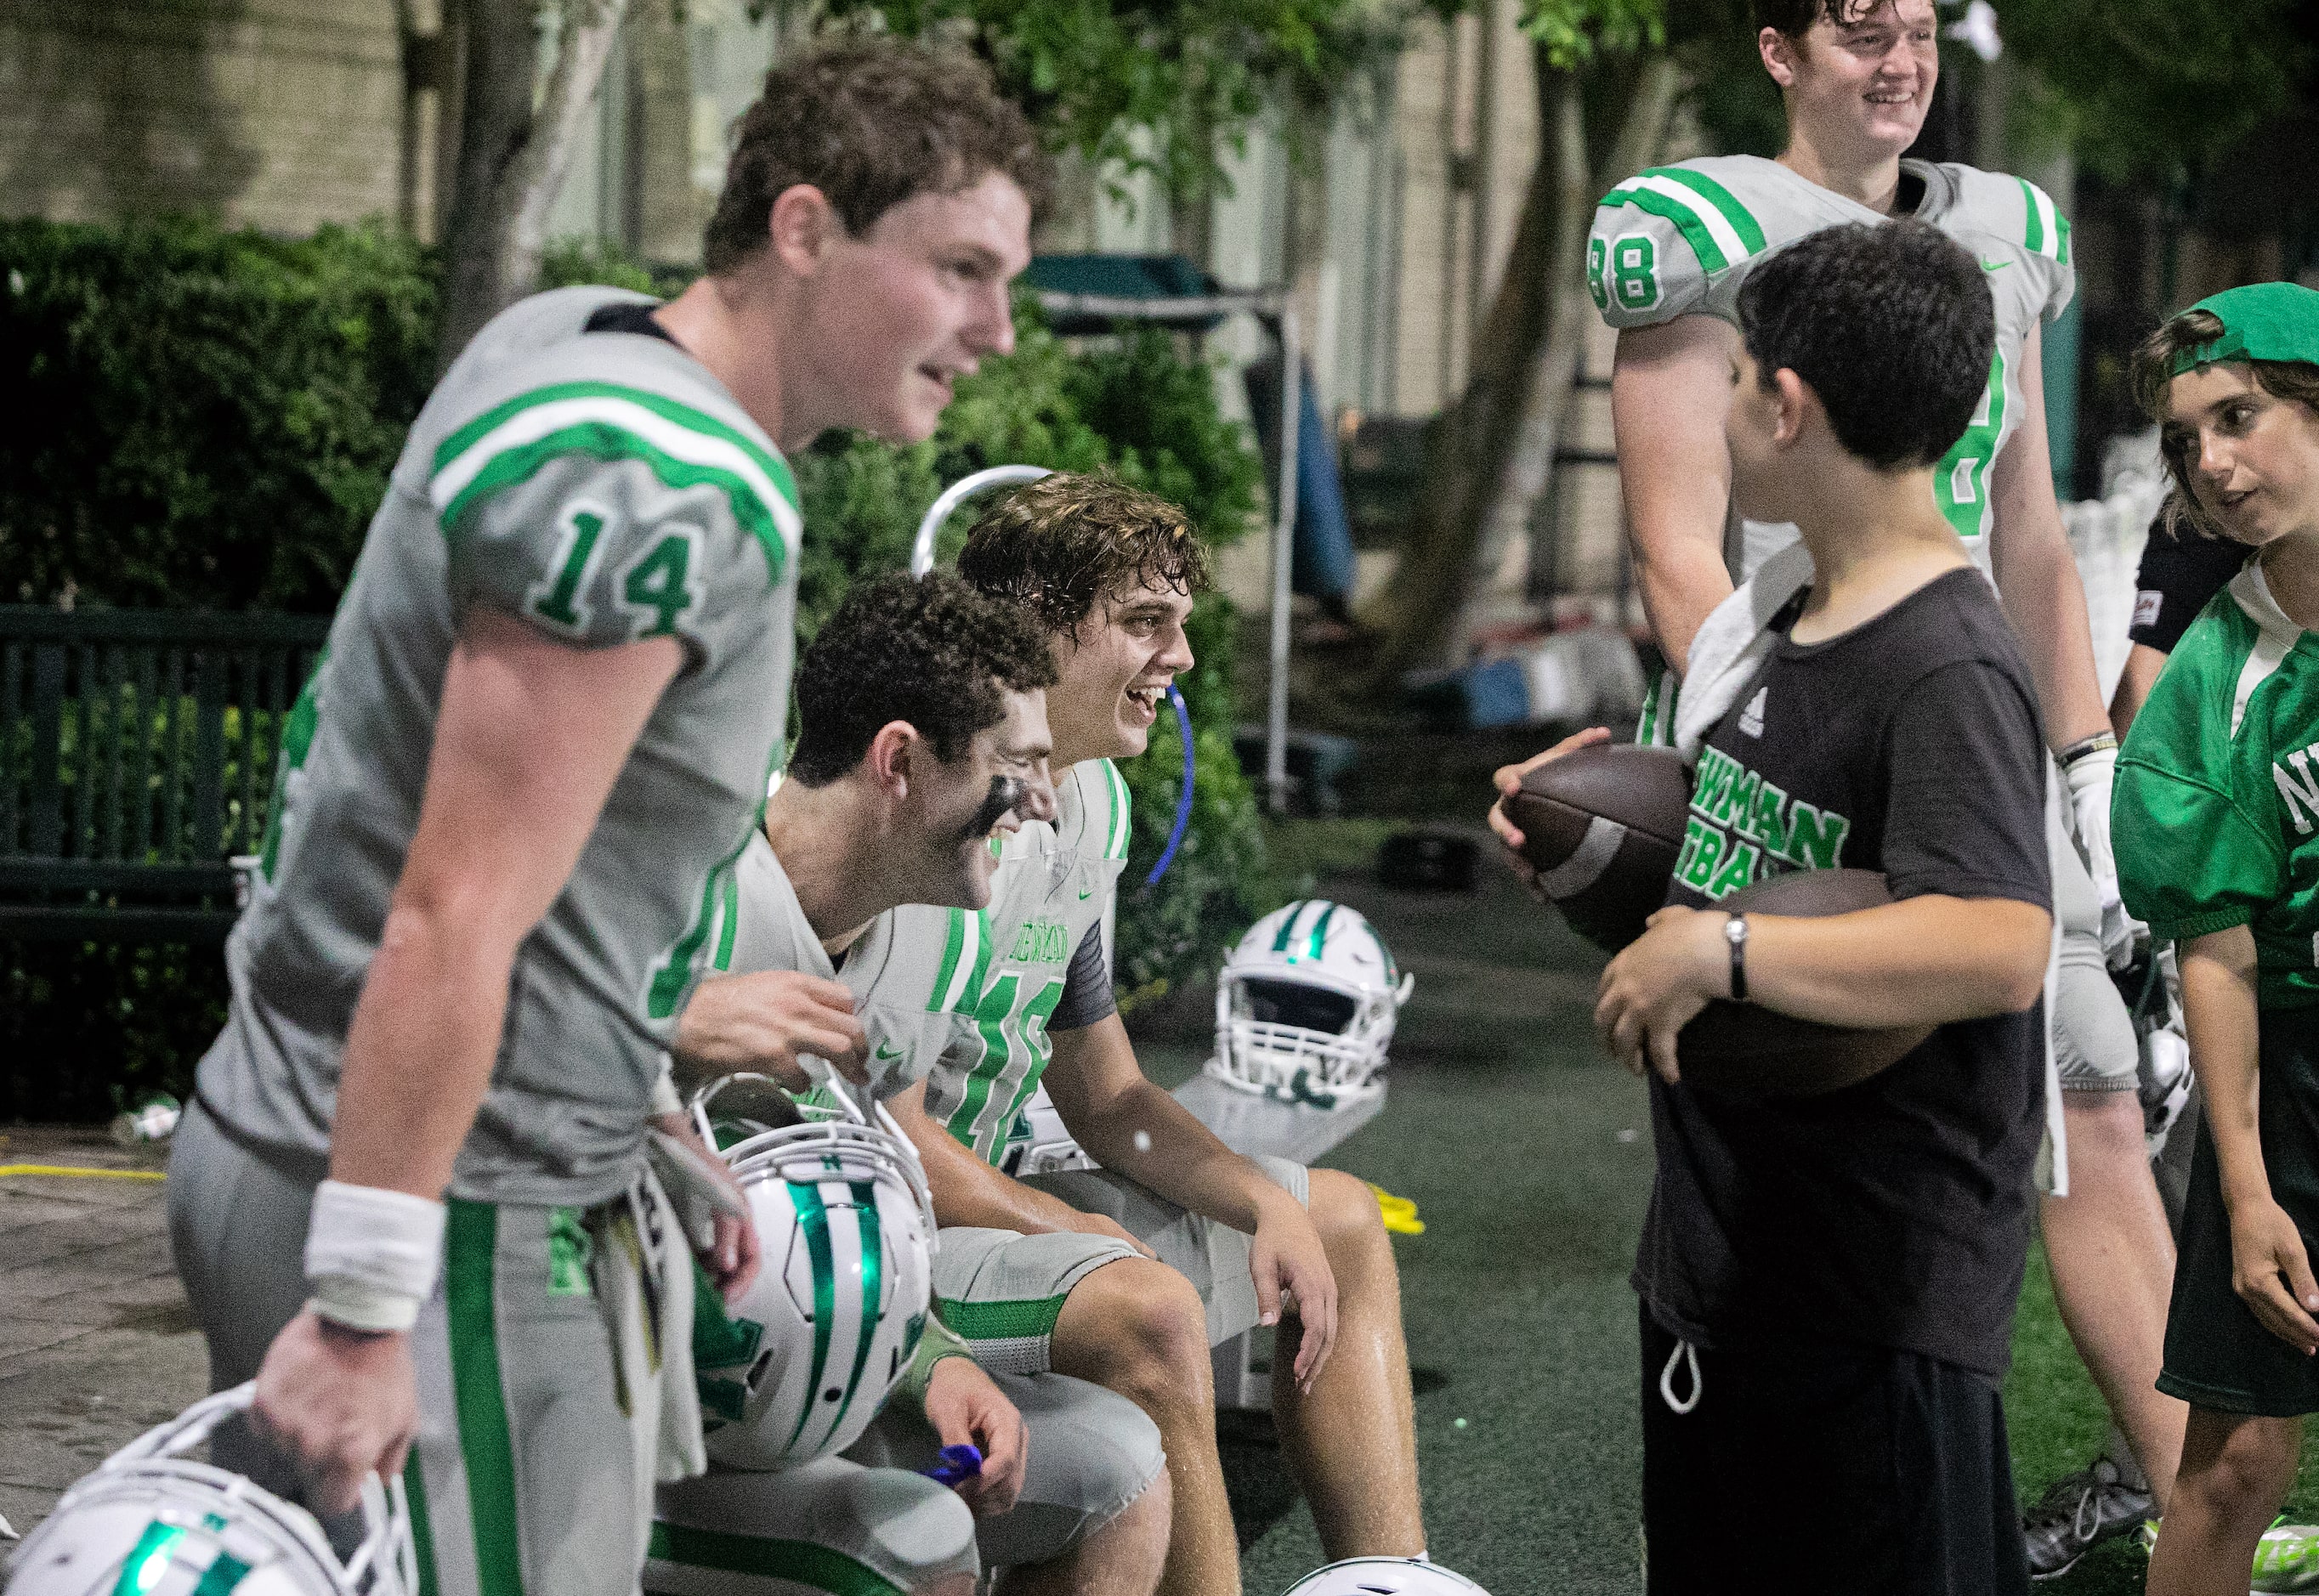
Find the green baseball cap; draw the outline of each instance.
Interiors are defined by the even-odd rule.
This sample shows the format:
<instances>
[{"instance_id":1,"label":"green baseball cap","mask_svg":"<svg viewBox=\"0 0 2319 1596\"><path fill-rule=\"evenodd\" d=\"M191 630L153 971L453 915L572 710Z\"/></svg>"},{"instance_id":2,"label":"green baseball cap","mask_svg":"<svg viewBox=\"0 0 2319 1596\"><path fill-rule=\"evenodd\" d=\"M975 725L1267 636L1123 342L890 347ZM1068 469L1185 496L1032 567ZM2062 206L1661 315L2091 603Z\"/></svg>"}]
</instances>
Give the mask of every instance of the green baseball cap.
<instances>
[{"instance_id":1,"label":"green baseball cap","mask_svg":"<svg viewBox=\"0 0 2319 1596\"><path fill-rule=\"evenodd\" d=\"M2319 292L2293 283L2273 282L2233 288L2198 302L2191 310L2208 311L2223 322L2224 333L2208 342L2179 352L2173 362L2172 375L2225 360L2294 361L2319 365Z\"/></svg>"}]
</instances>

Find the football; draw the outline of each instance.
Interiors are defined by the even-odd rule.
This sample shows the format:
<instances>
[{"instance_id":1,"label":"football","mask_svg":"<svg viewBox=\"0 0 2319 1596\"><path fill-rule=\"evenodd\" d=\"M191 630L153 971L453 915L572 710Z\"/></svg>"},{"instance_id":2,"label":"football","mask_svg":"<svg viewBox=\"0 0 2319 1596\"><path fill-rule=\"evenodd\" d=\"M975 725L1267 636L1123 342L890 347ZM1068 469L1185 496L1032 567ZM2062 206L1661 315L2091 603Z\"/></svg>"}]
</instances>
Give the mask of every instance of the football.
<instances>
[{"instance_id":1,"label":"football","mask_svg":"<svg viewBox=\"0 0 2319 1596\"><path fill-rule=\"evenodd\" d=\"M1677 1060L1685 1083L1773 1097L1817 1096L1858 1083L1897 1061L1932 1035L1934 1027L1854 1028L1823 1024L1751 1005L1716 999L1683 1027L1677 1039ZM1734 894L1719 906L1728 911L1820 918L1886 905L1892 901L1881 873L1865 870L1838 869L1787 872Z\"/></svg>"},{"instance_id":2,"label":"football","mask_svg":"<svg viewBox=\"0 0 2319 1596\"><path fill-rule=\"evenodd\" d=\"M1626 744L1599 744L1580 749L1528 772L1519 791L1500 799L1505 815L1524 834L1523 858L1538 870L1543 891L1580 933L1607 951L1617 951L1639 935L1648 916L1664 904L1671 874L1683 835L1692 782L1679 755L1670 748Z\"/></svg>"}]
</instances>

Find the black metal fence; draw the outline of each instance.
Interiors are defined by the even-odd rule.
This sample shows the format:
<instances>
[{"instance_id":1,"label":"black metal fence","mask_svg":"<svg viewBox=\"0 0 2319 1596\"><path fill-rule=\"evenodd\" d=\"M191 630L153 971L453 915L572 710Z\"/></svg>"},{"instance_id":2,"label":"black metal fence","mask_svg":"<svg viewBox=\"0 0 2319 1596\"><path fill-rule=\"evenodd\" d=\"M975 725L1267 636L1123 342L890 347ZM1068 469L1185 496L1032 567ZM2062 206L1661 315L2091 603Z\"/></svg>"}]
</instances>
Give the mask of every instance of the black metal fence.
<instances>
[{"instance_id":1,"label":"black metal fence","mask_svg":"<svg viewBox=\"0 0 2319 1596\"><path fill-rule=\"evenodd\" d=\"M328 618L275 614L57 609L0 605L0 938L211 942L223 937L236 914L231 857L257 853L264 835L283 726L327 636Z\"/></svg>"}]
</instances>

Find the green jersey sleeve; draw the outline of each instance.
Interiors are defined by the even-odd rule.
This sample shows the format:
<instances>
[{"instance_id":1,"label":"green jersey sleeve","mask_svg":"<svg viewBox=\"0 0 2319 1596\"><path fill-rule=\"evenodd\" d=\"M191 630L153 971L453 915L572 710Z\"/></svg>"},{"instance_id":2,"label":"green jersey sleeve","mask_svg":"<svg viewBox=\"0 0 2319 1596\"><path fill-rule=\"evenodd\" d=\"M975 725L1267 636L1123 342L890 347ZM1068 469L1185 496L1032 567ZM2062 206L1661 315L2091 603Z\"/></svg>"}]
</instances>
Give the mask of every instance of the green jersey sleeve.
<instances>
[{"instance_id":1,"label":"green jersey sleeve","mask_svg":"<svg viewBox=\"0 0 2319 1596\"><path fill-rule=\"evenodd\" d=\"M455 618L476 604L505 611L575 645L599 648L665 635L680 639L696 669L716 661L727 636L755 635L754 616L781 587L799 528L793 480L781 457L722 419L660 392L600 383L563 383L517 394L454 432L437 448L427 488L448 546L448 582Z\"/></svg>"},{"instance_id":2,"label":"green jersey sleeve","mask_svg":"<svg viewBox=\"0 0 2319 1596\"><path fill-rule=\"evenodd\" d=\"M2260 911L2283 894L2282 861L2266 835L2242 813L2228 793L2201 780L2137 762L2120 762L2113 798L2113 834L2116 843L2121 891L2127 909L2162 939L2188 939L2252 922Z\"/></svg>"},{"instance_id":3,"label":"green jersey sleeve","mask_svg":"<svg viewBox=\"0 0 2319 1596\"><path fill-rule=\"evenodd\" d=\"M2234 753L2234 707L2244 650L2214 646L2225 636L2231 614L2212 606L2186 636L2138 716L2120 755L2113 793L2112 825L2121 890L2126 908L2162 939L2184 939L2251 923L2287 892L2287 861L2273 831L2239 789L2241 761Z\"/></svg>"},{"instance_id":4,"label":"green jersey sleeve","mask_svg":"<svg viewBox=\"0 0 2319 1596\"><path fill-rule=\"evenodd\" d=\"M2028 264L2045 288L2041 318L2049 323L2061 317L2074 296L2075 271L2071 244L2071 226L2050 196L2035 184L2016 178L2023 203L2021 236Z\"/></svg>"},{"instance_id":5,"label":"green jersey sleeve","mask_svg":"<svg viewBox=\"0 0 2319 1596\"><path fill-rule=\"evenodd\" d=\"M1684 166L1649 169L1625 181L1599 201L1588 239L1586 274L1590 294L1605 320L1617 329L1654 325L1692 313L1731 314L1721 287L1735 287L1741 267L1766 247L1764 231L1746 206L1718 178Z\"/></svg>"}]
</instances>

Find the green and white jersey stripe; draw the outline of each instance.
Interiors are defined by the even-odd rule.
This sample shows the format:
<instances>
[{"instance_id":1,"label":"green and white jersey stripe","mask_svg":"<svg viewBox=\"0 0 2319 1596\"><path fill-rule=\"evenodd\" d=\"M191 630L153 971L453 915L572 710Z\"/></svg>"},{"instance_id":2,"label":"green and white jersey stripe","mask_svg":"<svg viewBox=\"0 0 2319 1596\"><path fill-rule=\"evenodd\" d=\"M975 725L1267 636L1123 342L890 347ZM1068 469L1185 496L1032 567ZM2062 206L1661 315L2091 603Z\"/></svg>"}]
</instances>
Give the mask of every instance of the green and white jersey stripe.
<instances>
[{"instance_id":1,"label":"green and white jersey stripe","mask_svg":"<svg viewBox=\"0 0 2319 1596\"><path fill-rule=\"evenodd\" d=\"M2026 212L2024 245L2029 251L2058 264L2071 263L2069 245L2070 223L2061 215L2051 198L2035 185L2025 180L2016 179L2021 191Z\"/></svg>"},{"instance_id":2,"label":"green and white jersey stripe","mask_svg":"<svg viewBox=\"0 0 2319 1596\"><path fill-rule=\"evenodd\" d=\"M939 1058L909 1072L927 1079L926 1111L962 1143L994 1163L1051 1056L1045 1023L1062 996L1069 960L1090 928L1105 924L1132 833L1129 797L1123 779L1107 760L1077 764L1059 780L1057 821L1024 826L1005 842L994 876L992 902L982 912L898 910L891 979L923 996L924 1006L950 1016ZM910 969L931 969L934 978L907 976Z\"/></svg>"},{"instance_id":3,"label":"green and white jersey stripe","mask_svg":"<svg viewBox=\"0 0 2319 1596\"><path fill-rule=\"evenodd\" d=\"M1765 236L1749 211L1730 191L1703 172L1678 167L1647 170L1606 194L1600 203L1605 208L1631 205L1674 223L1703 268L1710 275L1724 271L1764 249Z\"/></svg>"},{"instance_id":4,"label":"green and white jersey stripe","mask_svg":"<svg viewBox=\"0 0 2319 1596\"><path fill-rule=\"evenodd\" d=\"M1638 174L1603 196L1589 235L1589 289L1608 322L1620 329L1656 325L1693 313L1713 316L1737 325L1739 290L1756 264L1801 239L1836 225L1881 225L1888 216L1827 189L1774 161L1743 156L1705 158ZM1989 542L1997 520L1990 491L1995 462L2017 432L2028 408L2022 385L2023 352L2029 337L2064 310L2075 287L2067 220L2035 184L1954 163L1902 162L1902 199L1914 202L1913 213L1976 254L1992 294L1999 332L1986 393L1970 428L1936 468L1936 492L1941 509L1984 573L1993 569ZM1735 578L1745 578L1797 536L1792 526L1743 523Z\"/></svg>"},{"instance_id":5,"label":"green and white jersey stripe","mask_svg":"<svg viewBox=\"0 0 2319 1596\"><path fill-rule=\"evenodd\" d=\"M452 434L437 448L428 491L447 535L456 537L464 514L495 492L527 480L545 464L566 455L642 462L672 489L707 485L724 494L734 518L765 550L769 578L776 581L793 560L802 529L794 479L785 463L760 441L698 408L640 388L595 382L548 383L507 400Z\"/></svg>"},{"instance_id":6,"label":"green and white jersey stripe","mask_svg":"<svg viewBox=\"0 0 2319 1596\"><path fill-rule=\"evenodd\" d=\"M593 287L535 295L496 318L453 365L415 423L334 621L327 653L290 720L262 875L229 950L234 991L226 1032L201 1067L203 1094L240 1136L295 1166L327 1157L340 1049L414 831L448 658L463 624L479 609L519 618L558 641L593 650L667 636L678 645L682 664L644 726L564 888L518 953L491 1092L454 1171L453 1195L479 1201L589 1207L626 1187L674 1015L724 940L735 871L780 752L793 654L799 521L795 483L777 448L702 365L664 340L582 330L593 311L641 296Z\"/></svg>"}]
</instances>

